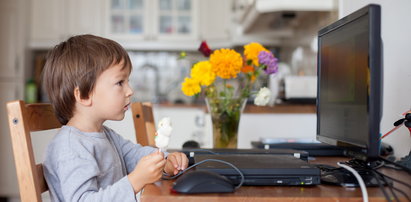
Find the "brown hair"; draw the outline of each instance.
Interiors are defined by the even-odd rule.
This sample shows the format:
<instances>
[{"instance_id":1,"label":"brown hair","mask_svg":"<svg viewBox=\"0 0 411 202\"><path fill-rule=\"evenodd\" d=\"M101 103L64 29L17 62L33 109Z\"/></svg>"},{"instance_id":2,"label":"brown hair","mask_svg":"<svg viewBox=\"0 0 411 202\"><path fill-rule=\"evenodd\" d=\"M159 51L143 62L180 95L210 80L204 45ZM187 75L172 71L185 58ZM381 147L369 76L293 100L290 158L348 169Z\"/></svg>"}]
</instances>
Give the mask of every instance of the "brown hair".
<instances>
[{"instance_id":1,"label":"brown hair","mask_svg":"<svg viewBox=\"0 0 411 202\"><path fill-rule=\"evenodd\" d=\"M100 74L111 66L117 64L123 63L123 68L128 68L131 72L131 63L127 53L117 42L104 38L91 35L79 35L72 37L56 46L48 53L43 73L43 87L46 91L60 123L64 125L72 118L75 104L74 89L78 86L80 93L80 98L87 99L93 90L97 79Z\"/></svg>"}]
</instances>

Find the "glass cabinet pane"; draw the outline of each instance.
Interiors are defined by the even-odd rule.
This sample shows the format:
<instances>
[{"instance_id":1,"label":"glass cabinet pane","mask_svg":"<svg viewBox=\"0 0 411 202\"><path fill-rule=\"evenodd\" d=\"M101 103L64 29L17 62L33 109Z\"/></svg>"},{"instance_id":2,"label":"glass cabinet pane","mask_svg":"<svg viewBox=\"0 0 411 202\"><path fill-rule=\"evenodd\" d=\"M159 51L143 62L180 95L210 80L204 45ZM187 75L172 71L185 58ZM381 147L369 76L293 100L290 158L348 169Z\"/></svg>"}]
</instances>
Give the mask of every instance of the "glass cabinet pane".
<instances>
[{"instance_id":1,"label":"glass cabinet pane","mask_svg":"<svg viewBox=\"0 0 411 202\"><path fill-rule=\"evenodd\" d=\"M138 15L134 15L130 17L130 25L129 29L130 33L134 33L139 34L137 33L142 33L143 29L143 24L142 20L143 20L142 16Z\"/></svg>"},{"instance_id":2,"label":"glass cabinet pane","mask_svg":"<svg viewBox=\"0 0 411 202\"><path fill-rule=\"evenodd\" d=\"M125 24L124 17L119 15L113 15L111 18L111 22L112 28L111 32L114 33L124 33L125 31Z\"/></svg>"},{"instance_id":3,"label":"glass cabinet pane","mask_svg":"<svg viewBox=\"0 0 411 202\"><path fill-rule=\"evenodd\" d=\"M181 35L187 36L193 32L193 19L193 7L194 5L193 0L110 0L109 11L109 22L108 31L113 34L118 34L125 37L141 35L139 36L147 35L160 34L166 37L176 35L176 36Z\"/></svg>"},{"instance_id":4,"label":"glass cabinet pane","mask_svg":"<svg viewBox=\"0 0 411 202\"><path fill-rule=\"evenodd\" d=\"M177 0L177 9L182 11L186 11L191 10L191 1L189 0Z\"/></svg>"},{"instance_id":5,"label":"glass cabinet pane","mask_svg":"<svg viewBox=\"0 0 411 202\"><path fill-rule=\"evenodd\" d=\"M172 9L172 1L170 0L160 0L159 4L160 10L165 11L165 10L167 11Z\"/></svg>"},{"instance_id":6,"label":"glass cabinet pane","mask_svg":"<svg viewBox=\"0 0 411 202\"><path fill-rule=\"evenodd\" d=\"M111 9L123 9L125 7L124 4L124 0L112 0L111 3Z\"/></svg>"},{"instance_id":7,"label":"glass cabinet pane","mask_svg":"<svg viewBox=\"0 0 411 202\"><path fill-rule=\"evenodd\" d=\"M144 32L143 27L144 29L144 25L143 18L145 9L144 0L111 0L110 21L110 27L109 29L111 33L116 34L140 34Z\"/></svg>"},{"instance_id":8,"label":"glass cabinet pane","mask_svg":"<svg viewBox=\"0 0 411 202\"><path fill-rule=\"evenodd\" d=\"M129 0L129 7L127 8L132 9L143 9L143 0Z\"/></svg>"},{"instance_id":9,"label":"glass cabinet pane","mask_svg":"<svg viewBox=\"0 0 411 202\"><path fill-rule=\"evenodd\" d=\"M179 16L178 19L178 29L177 27L178 33L184 33L182 34L190 33L191 31L191 17L189 16Z\"/></svg>"},{"instance_id":10,"label":"glass cabinet pane","mask_svg":"<svg viewBox=\"0 0 411 202\"><path fill-rule=\"evenodd\" d=\"M171 33L173 32L172 21L172 17L170 16L160 16L160 23L159 27L160 33Z\"/></svg>"}]
</instances>

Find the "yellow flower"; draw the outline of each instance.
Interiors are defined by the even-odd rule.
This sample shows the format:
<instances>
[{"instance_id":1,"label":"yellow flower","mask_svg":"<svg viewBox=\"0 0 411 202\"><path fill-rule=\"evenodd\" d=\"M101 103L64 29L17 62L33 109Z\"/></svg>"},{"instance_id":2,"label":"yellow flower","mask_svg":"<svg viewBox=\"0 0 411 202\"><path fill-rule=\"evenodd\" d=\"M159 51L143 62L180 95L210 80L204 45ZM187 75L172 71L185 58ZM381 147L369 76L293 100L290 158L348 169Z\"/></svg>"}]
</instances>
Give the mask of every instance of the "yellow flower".
<instances>
[{"instance_id":1,"label":"yellow flower","mask_svg":"<svg viewBox=\"0 0 411 202\"><path fill-rule=\"evenodd\" d=\"M227 79L236 78L238 73L240 72L243 65L243 60L240 54L235 51L231 49L221 49L214 51L212 55L210 57L210 64L211 62L213 72L218 76L224 79Z\"/></svg>"},{"instance_id":2,"label":"yellow flower","mask_svg":"<svg viewBox=\"0 0 411 202\"><path fill-rule=\"evenodd\" d=\"M261 44L253 42L244 46L244 54L246 58L246 60L252 60L252 62L255 66L259 66L258 58L258 54L262 51L266 51L269 52L268 50L264 48Z\"/></svg>"},{"instance_id":3,"label":"yellow flower","mask_svg":"<svg viewBox=\"0 0 411 202\"><path fill-rule=\"evenodd\" d=\"M197 80L190 78L186 77L183 83L182 82L182 87L181 89L186 96L192 96L200 92L201 92L201 88L199 82Z\"/></svg>"},{"instance_id":4,"label":"yellow flower","mask_svg":"<svg viewBox=\"0 0 411 202\"><path fill-rule=\"evenodd\" d=\"M196 63L192 69L190 74L192 78L198 81L201 85L208 86L214 82L215 78L216 77L214 72L212 72L212 67L209 61L201 61L197 63Z\"/></svg>"}]
</instances>

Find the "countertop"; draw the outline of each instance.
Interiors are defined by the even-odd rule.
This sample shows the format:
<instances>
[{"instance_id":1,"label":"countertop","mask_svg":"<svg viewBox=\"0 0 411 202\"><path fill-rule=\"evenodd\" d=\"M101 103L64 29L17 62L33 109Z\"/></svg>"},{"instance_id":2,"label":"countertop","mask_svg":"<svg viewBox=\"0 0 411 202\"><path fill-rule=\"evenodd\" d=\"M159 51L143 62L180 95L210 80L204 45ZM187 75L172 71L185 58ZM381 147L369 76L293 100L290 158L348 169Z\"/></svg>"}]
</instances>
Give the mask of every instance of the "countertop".
<instances>
[{"instance_id":1,"label":"countertop","mask_svg":"<svg viewBox=\"0 0 411 202\"><path fill-rule=\"evenodd\" d=\"M255 113L259 114L272 113L308 113L306 114L312 113L316 113L316 105L312 104L279 104L272 106L258 106L251 104L247 104L244 110L244 113ZM178 104L166 103L162 103L160 104L154 104L155 107L163 107L167 108L171 107L176 108L195 108L202 109L206 112L207 112L207 108L205 104Z\"/></svg>"}]
</instances>

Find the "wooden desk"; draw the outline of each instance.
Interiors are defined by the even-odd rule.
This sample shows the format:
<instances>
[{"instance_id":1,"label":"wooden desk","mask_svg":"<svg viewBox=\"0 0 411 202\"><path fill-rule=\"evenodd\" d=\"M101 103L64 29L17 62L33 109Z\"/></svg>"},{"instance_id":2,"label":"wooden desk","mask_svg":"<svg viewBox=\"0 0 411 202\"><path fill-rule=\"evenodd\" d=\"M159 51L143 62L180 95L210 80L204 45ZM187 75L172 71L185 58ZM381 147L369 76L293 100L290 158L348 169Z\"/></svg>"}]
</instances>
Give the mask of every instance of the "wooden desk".
<instances>
[{"instance_id":1,"label":"wooden desk","mask_svg":"<svg viewBox=\"0 0 411 202\"><path fill-rule=\"evenodd\" d=\"M237 201L246 202L290 201L313 201L318 202L327 201L362 201L362 196L360 188L346 188L338 186L325 185L309 186L302 187L298 186L243 186L233 193L215 194L198 194L188 195L172 193L170 191L173 181L161 181L147 186L146 186L141 196L141 201L145 202L149 202L153 201L158 202L181 201L185 202L196 201L194 202L211 201L232 202ZM379 170L385 174L408 183L411 183L411 175L402 171L398 171L391 169L383 168ZM386 201L382 192L378 187L367 188L370 201ZM323 157L309 162L314 163L329 164L334 165L338 161L344 161L348 159L333 157ZM411 193L410 189L398 183L394 183L394 186L401 189L406 193ZM406 201L400 193L396 192L399 197ZM390 193L388 188L386 192Z\"/></svg>"}]
</instances>

